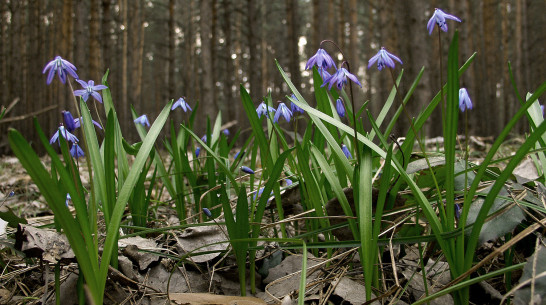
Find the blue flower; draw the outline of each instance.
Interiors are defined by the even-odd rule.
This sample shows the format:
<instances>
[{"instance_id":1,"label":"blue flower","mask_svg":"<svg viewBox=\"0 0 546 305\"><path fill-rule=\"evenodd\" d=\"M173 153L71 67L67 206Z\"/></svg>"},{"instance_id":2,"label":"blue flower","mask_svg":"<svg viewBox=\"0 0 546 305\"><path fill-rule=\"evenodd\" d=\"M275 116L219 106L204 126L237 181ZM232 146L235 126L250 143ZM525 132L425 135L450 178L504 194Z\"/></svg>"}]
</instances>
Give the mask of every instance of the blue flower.
<instances>
[{"instance_id":1,"label":"blue flower","mask_svg":"<svg viewBox=\"0 0 546 305\"><path fill-rule=\"evenodd\" d=\"M328 69L332 67L336 68L335 62L332 58L324 49L320 48L319 48L316 54L314 55L307 61L305 69L311 69L311 68L316 65L318 69L319 68Z\"/></svg>"},{"instance_id":2,"label":"blue flower","mask_svg":"<svg viewBox=\"0 0 546 305\"><path fill-rule=\"evenodd\" d=\"M286 186L289 186L293 184L293 181L292 180L287 178L288 179L285 179Z\"/></svg>"},{"instance_id":3,"label":"blue flower","mask_svg":"<svg viewBox=\"0 0 546 305\"><path fill-rule=\"evenodd\" d=\"M368 68L370 68L373 64L377 62L377 66L380 71L385 67L387 67L394 68L395 66L393 59L397 61L402 65L402 61L396 56L390 53L383 47L382 47L377 54L372 57L369 61L368 64Z\"/></svg>"},{"instance_id":4,"label":"blue flower","mask_svg":"<svg viewBox=\"0 0 546 305\"><path fill-rule=\"evenodd\" d=\"M455 216L457 220L460 218L461 212L461 206L459 204L455 204L454 209L455 207Z\"/></svg>"},{"instance_id":5,"label":"blue flower","mask_svg":"<svg viewBox=\"0 0 546 305\"><path fill-rule=\"evenodd\" d=\"M58 140L59 134L61 134L67 141L72 142L74 143L79 142L78 138L74 135L66 130L64 126L61 125L51 138L50 140L50 144L52 144Z\"/></svg>"},{"instance_id":6,"label":"blue flower","mask_svg":"<svg viewBox=\"0 0 546 305\"><path fill-rule=\"evenodd\" d=\"M84 152L81 148L77 143L74 143L71 148L70 151L71 156L77 159L85 156Z\"/></svg>"},{"instance_id":7,"label":"blue flower","mask_svg":"<svg viewBox=\"0 0 546 305\"><path fill-rule=\"evenodd\" d=\"M207 208L202 208L203 212L207 217L211 217L212 215L209 209Z\"/></svg>"},{"instance_id":8,"label":"blue flower","mask_svg":"<svg viewBox=\"0 0 546 305\"><path fill-rule=\"evenodd\" d=\"M327 83L328 85L329 91L335 83L339 91L340 90L341 90L346 83L347 85L347 77L355 83L361 87L362 87L361 84L356 77L356 76L347 71L346 69L342 67L342 68L338 69L335 73L326 80L325 80L323 85L320 87L324 87Z\"/></svg>"},{"instance_id":9,"label":"blue flower","mask_svg":"<svg viewBox=\"0 0 546 305\"><path fill-rule=\"evenodd\" d=\"M52 81L56 71L62 83L65 84L66 82L66 73L70 74L73 78L77 79L79 78L75 71L78 69L71 63L57 55L54 60L50 61L44 68L42 73L45 74L49 70L46 82L48 86Z\"/></svg>"},{"instance_id":10,"label":"blue flower","mask_svg":"<svg viewBox=\"0 0 546 305\"><path fill-rule=\"evenodd\" d=\"M276 113L274 117L274 122L278 122L279 119L281 115L284 117L287 122L291 122L290 121L292 114L292 113L285 104L281 102L278 107Z\"/></svg>"},{"instance_id":11,"label":"blue flower","mask_svg":"<svg viewBox=\"0 0 546 305\"><path fill-rule=\"evenodd\" d=\"M472 103L467 91L466 88L460 88L459 93L459 107L461 111L462 112L464 112L467 108L468 110L472 109Z\"/></svg>"},{"instance_id":12,"label":"blue flower","mask_svg":"<svg viewBox=\"0 0 546 305\"><path fill-rule=\"evenodd\" d=\"M436 8L434 13L427 23L427 28L429 32L429 36L432 32L436 23L439 26L442 31L447 32L448 28L446 21L446 19L449 19L454 20L458 22L462 22L461 21L458 17L448 14L437 8Z\"/></svg>"},{"instance_id":13,"label":"blue flower","mask_svg":"<svg viewBox=\"0 0 546 305\"><path fill-rule=\"evenodd\" d=\"M230 134L229 130L227 129L225 129L222 131L225 136L228 137Z\"/></svg>"},{"instance_id":14,"label":"blue flower","mask_svg":"<svg viewBox=\"0 0 546 305\"><path fill-rule=\"evenodd\" d=\"M173 110L178 107L182 108L184 112L191 111L192 111L192 109L189 105L185 100L185 99L181 97L175 102L171 108L171 110Z\"/></svg>"},{"instance_id":15,"label":"blue flower","mask_svg":"<svg viewBox=\"0 0 546 305\"><path fill-rule=\"evenodd\" d=\"M201 141L207 144L208 144L207 141L207 135L205 134L201 139ZM211 136L212 138L212 135Z\"/></svg>"},{"instance_id":16,"label":"blue flower","mask_svg":"<svg viewBox=\"0 0 546 305\"><path fill-rule=\"evenodd\" d=\"M234 160L236 160L240 157L242 158L244 156L245 152L244 151L240 151L236 153L234 157Z\"/></svg>"},{"instance_id":17,"label":"blue flower","mask_svg":"<svg viewBox=\"0 0 546 305\"><path fill-rule=\"evenodd\" d=\"M256 111L259 119L262 115L269 116L269 114L270 112L275 113L276 111L273 107L269 106L266 105L265 102L263 102L257 107Z\"/></svg>"},{"instance_id":18,"label":"blue flower","mask_svg":"<svg viewBox=\"0 0 546 305\"><path fill-rule=\"evenodd\" d=\"M8 197L13 197L15 195L14 191L10 191L10 194L9 192Z\"/></svg>"},{"instance_id":19,"label":"blue flower","mask_svg":"<svg viewBox=\"0 0 546 305\"><path fill-rule=\"evenodd\" d=\"M146 126L150 127L150 124L146 114L143 115L134 120L135 123L140 124L143 126Z\"/></svg>"},{"instance_id":20,"label":"blue flower","mask_svg":"<svg viewBox=\"0 0 546 305\"><path fill-rule=\"evenodd\" d=\"M352 156L349 150L345 144L341 144L342 151L344 154L348 159L352 159Z\"/></svg>"},{"instance_id":21,"label":"blue flower","mask_svg":"<svg viewBox=\"0 0 546 305\"><path fill-rule=\"evenodd\" d=\"M81 127L81 126L83 123L83 118L82 117L74 119L74 124L76 129ZM102 130L102 129L101 125L97 122L93 120L92 119L92 123L97 127Z\"/></svg>"},{"instance_id":22,"label":"blue flower","mask_svg":"<svg viewBox=\"0 0 546 305\"><path fill-rule=\"evenodd\" d=\"M253 170L250 168L245 166L241 166L240 170L241 169L244 172L248 174L255 174L254 170Z\"/></svg>"},{"instance_id":23,"label":"blue flower","mask_svg":"<svg viewBox=\"0 0 546 305\"><path fill-rule=\"evenodd\" d=\"M295 104L296 103L291 102L290 107L293 115L296 115L298 113L304 114L304 110ZM292 99L297 100L298 100L294 94L292 94L291 97Z\"/></svg>"},{"instance_id":24,"label":"blue flower","mask_svg":"<svg viewBox=\"0 0 546 305\"><path fill-rule=\"evenodd\" d=\"M327 70L323 68L319 68L318 71L324 83L325 81L326 83L326 81L330 76L331 78L331 75Z\"/></svg>"},{"instance_id":25,"label":"blue flower","mask_svg":"<svg viewBox=\"0 0 546 305\"><path fill-rule=\"evenodd\" d=\"M71 199L71 197L69 193L67 193L65 203L65 204L68 208L68 204Z\"/></svg>"},{"instance_id":26,"label":"blue flower","mask_svg":"<svg viewBox=\"0 0 546 305\"><path fill-rule=\"evenodd\" d=\"M87 84L85 81L83 81L78 79L76 80L84 89L75 90L74 93L75 96L82 96L83 99L86 103L89 97L89 96L93 96L98 102L102 103L102 97L97 91L104 89L107 89L108 87L104 85L95 85L93 80L89 80Z\"/></svg>"},{"instance_id":27,"label":"blue flower","mask_svg":"<svg viewBox=\"0 0 546 305\"><path fill-rule=\"evenodd\" d=\"M77 128L76 125L75 120L69 111L62 111L64 125L66 129L70 132L72 132Z\"/></svg>"},{"instance_id":28,"label":"blue flower","mask_svg":"<svg viewBox=\"0 0 546 305\"><path fill-rule=\"evenodd\" d=\"M336 110L339 116L339 117L343 118L345 115L345 110L343 102L341 98L338 98L336 101Z\"/></svg>"},{"instance_id":29,"label":"blue flower","mask_svg":"<svg viewBox=\"0 0 546 305\"><path fill-rule=\"evenodd\" d=\"M199 147L197 147L195 151L195 156L196 158L199 157L200 152L201 148Z\"/></svg>"}]
</instances>

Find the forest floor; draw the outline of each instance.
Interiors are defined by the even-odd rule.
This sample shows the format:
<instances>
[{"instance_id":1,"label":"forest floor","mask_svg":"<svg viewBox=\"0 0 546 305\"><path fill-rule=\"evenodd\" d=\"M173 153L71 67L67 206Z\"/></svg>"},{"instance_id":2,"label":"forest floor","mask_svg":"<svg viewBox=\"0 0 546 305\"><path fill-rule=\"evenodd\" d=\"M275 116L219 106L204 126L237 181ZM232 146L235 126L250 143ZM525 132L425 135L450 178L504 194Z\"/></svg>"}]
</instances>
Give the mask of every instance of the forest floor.
<instances>
[{"instance_id":1,"label":"forest floor","mask_svg":"<svg viewBox=\"0 0 546 305\"><path fill-rule=\"evenodd\" d=\"M258 304L273 303L292 304L298 295L302 258L300 251L281 249L277 243L264 244L264 249L258 252L257 294L248 298L241 298L236 262L233 256L220 251L228 249L228 243L217 244L228 239L220 226L200 226L184 229L167 229L162 232L119 239L118 268L111 268L105 292L105 304ZM5 156L0 159L0 217L8 221L0 221L0 262L2 266L0 277L0 304L55 304L55 283L56 265L60 286L60 304L78 304L78 265L65 237L53 231L54 216L37 189L15 156ZM384 247L384 253L380 256L382 289L373 290L374 304L384 301L393 301L398 304L408 304L417 300L427 291L431 293L440 289L451 281L448 265L435 248L426 249L430 259L422 266L417 243ZM306 304L362 304L366 301L357 248L346 247L335 250L328 260L324 249L316 249L308 256ZM495 279L472 286L472 291L487 299L484 304L498 304L506 289L502 281ZM149 225L153 228L169 228L179 224L174 212L163 205L155 212L156 220ZM503 242L503 238L483 244L475 254L478 261L495 251ZM513 264L523 262L534 251L534 244L527 245L514 252ZM178 257L194 248L217 243L203 250L212 252L192 257L181 265ZM481 268L487 272L504 267L504 256L499 255ZM487 139L477 139L473 158L478 161L481 153L487 150ZM302 221L287 222L288 233L293 236L302 230ZM452 296L446 295L435 300L430 304L453 304ZM534 175L534 171L528 166L519 169L522 175ZM511 280L515 284L521 275L521 270L512 273ZM426 285L420 271L426 269ZM506 145L505 154L510 155L510 145ZM517 139L511 145L518 146ZM14 196L8 196L13 190ZM105 225L99 222L99 228Z\"/></svg>"}]
</instances>

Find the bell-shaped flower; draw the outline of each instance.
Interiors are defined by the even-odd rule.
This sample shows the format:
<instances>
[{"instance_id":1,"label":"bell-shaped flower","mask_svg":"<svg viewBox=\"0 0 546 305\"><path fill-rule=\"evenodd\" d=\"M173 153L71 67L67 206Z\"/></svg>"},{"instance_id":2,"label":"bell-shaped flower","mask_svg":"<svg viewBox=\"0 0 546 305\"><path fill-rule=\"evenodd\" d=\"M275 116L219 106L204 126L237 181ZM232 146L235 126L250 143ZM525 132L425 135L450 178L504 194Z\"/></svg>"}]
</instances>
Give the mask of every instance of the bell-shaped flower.
<instances>
[{"instance_id":1,"label":"bell-shaped flower","mask_svg":"<svg viewBox=\"0 0 546 305\"><path fill-rule=\"evenodd\" d=\"M81 148L77 143L74 143L71 148L70 151L70 155L71 153L72 157L77 159L85 156L84 152Z\"/></svg>"},{"instance_id":2,"label":"bell-shaped flower","mask_svg":"<svg viewBox=\"0 0 546 305\"><path fill-rule=\"evenodd\" d=\"M345 115L345 110L343 102L344 101L340 98L339 97L336 101L336 110L340 118L343 118Z\"/></svg>"},{"instance_id":3,"label":"bell-shaped flower","mask_svg":"<svg viewBox=\"0 0 546 305\"><path fill-rule=\"evenodd\" d=\"M227 129L223 129L225 130L222 130L222 133L227 137L229 137L230 133L231 132Z\"/></svg>"},{"instance_id":4,"label":"bell-shaped flower","mask_svg":"<svg viewBox=\"0 0 546 305\"><path fill-rule=\"evenodd\" d=\"M145 115L143 115L139 117L134 120L135 123L140 124L143 126L147 126L150 127L150 125L149 121L147 117L147 115L143 114Z\"/></svg>"},{"instance_id":5,"label":"bell-shaped flower","mask_svg":"<svg viewBox=\"0 0 546 305\"><path fill-rule=\"evenodd\" d=\"M290 106L292 113L294 116L298 113L304 114L304 110L295 104L296 103L291 102ZM298 100L294 94L292 94L291 97L294 100Z\"/></svg>"},{"instance_id":6,"label":"bell-shaped flower","mask_svg":"<svg viewBox=\"0 0 546 305\"><path fill-rule=\"evenodd\" d=\"M460 88L459 93L459 107L462 113L463 112L467 109L470 110L471 110L473 106L470 98L466 89L467 88Z\"/></svg>"},{"instance_id":7,"label":"bell-shaped flower","mask_svg":"<svg viewBox=\"0 0 546 305\"><path fill-rule=\"evenodd\" d=\"M241 169L244 172L248 174L255 174L254 170L253 170L250 168L246 166L241 166L240 170Z\"/></svg>"},{"instance_id":8,"label":"bell-shaped flower","mask_svg":"<svg viewBox=\"0 0 546 305\"><path fill-rule=\"evenodd\" d=\"M397 61L402 65L402 61L396 56L390 53L383 47L382 47L377 54L372 57L369 61L368 64L368 68L370 68L373 64L377 62L377 66L380 71L385 67L387 67L394 68L395 66L393 59Z\"/></svg>"},{"instance_id":9,"label":"bell-shaped flower","mask_svg":"<svg viewBox=\"0 0 546 305\"><path fill-rule=\"evenodd\" d=\"M429 36L431 34L434 28L434 25L437 24L438 26L442 31L447 32L448 28L447 24L446 19L449 19L454 20L458 22L462 22L461 21L458 17L448 14L437 8L436 8L434 13L427 23L427 28L429 32Z\"/></svg>"},{"instance_id":10,"label":"bell-shaped flower","mask_svg":"<svg viewBox=\"0 0 546 305\"><path fill-rule=\"evenodd\" d=\"M53 135L50 140L50 144L52 144L58 140L59 136L59 134L63 136L67 142L68 141L74 143L79 142L78 138L74 135L66 130L66 129L62 124L58 129Z\"/></svg>"},{"instance_id":11,"label":"bell-shaped flower","mask_svg":"<svg viewBox=\"0 0 546 305\"><path fill-rule=\"evenodd\" d=\"M83 99L86 103L89 97L89 96L93 96L98 102L102 103L102 97L97 91L109 88L108 87L104 85L95 85L93 80L89 80L87 83L84 81L78 79L76 80L84 89L75 90L74 93L75 96L82 96Z\"/></svg>"},{"instance_id":12,"label":"bell-shaped flower","mask_svg":"<svg viewBox=\"0 0 546 305\"><path fill-rule=\"evenodd\" d=\"M348 159L352 159L352 156L349 150L345 144L341 144L342 151L344 154Z\"/></svg>"},{"instance_id":13,"label":"bell-shaped flower","mask_svg":"<svg viewBox=\"0 0 546 305\"><path fill-rule=\"evenodd\" d=\"M323 83L327 81L326 80L330 77L331 77L331 75L327 70L323 68L319 68L318 71L323 81Z\"/></svg>"},{"instance_id":14,"label":"bell-shaped flower","mask_svg":"<svg viewBox=\"0 0 546 305\"><path fill-rule=\"evenodd\" d=\"M189 105L185 100L183 97L181 97L175 102L171 108L171 110L173 110L178 107L182 108L184 112L191 111L192 111L192 109Z\"/></svg>"},{"instance_id":15,"label":"bell-shaped flower","mask_svg":"<svg viewBox=\"0 0 546 305\"><path fill-rule=\"evenodd\" d=\"M352 74L347 70L345 68L341 67L332 75L326 80L325 80L323 85L320 87L324 87L327 83L329 91L335 83L338 90L342 90L343 86L347 84L347 78L348 78L356 84L362 87L361 83L358 80L356 76Z\"/></svg>"},{"instance_id":16,"label":"bell-shaped flower","mask_svg":"<svg viewBox=\"0 0 546 305\"><path fill-rule=\"evenodd\" d=\"M278 107L276 113L274 117L274 122L278 122L280 117L282 116L289 123L292 116L292 112L285 104L281 102Z\"/></svg>"},{"instance_id":17,"label":"bell-shaped flower","mask_svg":"<svg viewBox=\"0 0 546 305\"><path fill-rule=\"evenodd\" d=\"M211 217L212 215L211 211L207 208L202 208L203 213L208 217Z\"/></svg>"},{"instance_id":18,"label":"bell-shaped flower","mask_svg":"<svg viewBox=\"0 0 546 305\"><path fill-rule=\"evenodd\" d=\"M75 120L69 111L62 111L64 125L66 129L70 132L72 132L77 128Z\"/></svg>"},{"instance_id":19,"label":"bell-shaped flower","mask_svg":"<svg viewBox=\"0 0 546 305\"><path fill-rule=\"evenodd\" d=\"M312 67L316 65L318 69L319 68L328 69L333 67L336 68L335 62L332 58L324 49L320 48L319 48L316 54L314 55L307 61L305 69L307 70L312 68Z\"/></svg>"},{"instance_id":20,"label":"bell-shaped flower","mask_svg":"<svg viewBox=\"0 0 546 305\"><path fill-rule=\"evenodd\" d=\"M264 115L268 117L270 112L273 113L277 112L276 111L273 107L269 106L266 105L265 102L263 102L257 107L256 111L259 119L263 115Z\"/></svg>"},{"instance_id":21,"label":"bell-shaped flower","mask_svg":"<svg viewBox=\"0 0 546 305\"><path fill-rule=\"evenodd\" d=\"M198 158L200 153L201 148L199 147L198 146L195 150L195 157Z\"/></svg>"},{"instance_id":22,"label":"bell-shaped flower","mask_svg":"<svg viewBox=\"0 0 546 305\"><path fill-rule=\"evenodd\" d=\"M52 81L56 72L57 72L60 80L64 85L66 82L66 75L68 74L72 76L73 78L77 79L79 78L75 71L78 69L71 63L64 59L59 56L57 56L45 66L42 73L45 74L49 69L46 82L48 86Z\"/></svg>"}]
</instances>

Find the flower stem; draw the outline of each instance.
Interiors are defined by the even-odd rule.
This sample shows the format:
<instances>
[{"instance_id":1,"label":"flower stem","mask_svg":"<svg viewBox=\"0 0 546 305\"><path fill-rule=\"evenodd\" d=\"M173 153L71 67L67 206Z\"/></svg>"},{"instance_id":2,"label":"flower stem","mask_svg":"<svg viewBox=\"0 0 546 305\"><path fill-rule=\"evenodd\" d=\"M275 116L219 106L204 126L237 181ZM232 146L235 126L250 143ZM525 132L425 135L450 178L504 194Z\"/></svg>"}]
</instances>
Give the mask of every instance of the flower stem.
<instances>
[{"instance_id":1,"label":"flower stem","mask_svg":"<svg viewBox=\"0 0 546 305\"><path fill-rule=\"evenodd\" d=\"M357 139L357 132L356 125L357 127L356 115L356 111L357 111L355 106L352 85L349 81L350 96L352 108L353 124L354 135L353 140L353 145L356 152L357 158L357 165L359 166L361 162L361 158L358 144ZM347 58L341 49L336 43L331 40L323 40L320 44L321 47L323 43L330 43L336 47L337 49L341 54L344 59L348 59ZM347 71L351 74L351 71L349 63L347 60L343 61L342 66L344 63L347 67Z\"/></svg>"},{"instance_id":2,"label":"flower stem","mask_svg":"<svg viewBox=\"0 0 546 305\"><path fill-rule=\"evenodd\" d=\"M441 112L442 122L446 121L445 120L445 104L443 88L444 85L443 80L443 68L442 53L441 32L442 31L438 30L439 52L440 72L440 85L441 97L440 95L441 100L440 102L441 108ZM443 131L442 135L444 135L444 124L442 124L442 131Z\"/></svg>"}]
</instances>

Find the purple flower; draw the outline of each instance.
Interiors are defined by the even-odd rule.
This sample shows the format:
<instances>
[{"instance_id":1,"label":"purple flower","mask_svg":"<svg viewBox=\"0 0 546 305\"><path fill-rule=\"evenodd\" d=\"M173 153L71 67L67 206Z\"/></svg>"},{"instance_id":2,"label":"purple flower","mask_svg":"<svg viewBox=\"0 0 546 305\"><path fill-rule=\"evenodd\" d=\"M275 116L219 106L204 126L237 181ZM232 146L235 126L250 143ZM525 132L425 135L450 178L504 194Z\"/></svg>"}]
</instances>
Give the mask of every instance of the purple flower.
<instances>
[{"instance_id":1,"label":"purple flower","mask_svg":"<svg viewBox=\"0 0 546 305\"><path fill-rule=\"evenodd\" d=\"M83 118L82 117L74 119L74 124L76 129L81 127L81 126L83 123ZM93 120L92 119L92 123L97 127L102 130L102 129L101 125L97 122Z\"/></svg>"},{"instance_id":2,"label":"purple flower","mask_svg":"<svg viewBox=\"0 0 546 305\"><path fill-rule=\"evenodd\" d=\"M236 153L234 157L234 160L236 160L240 157L242 158L244 156L245 152L244 151L240 151Z\"/></svg>"},{"instance_id":3,"label":"purple flower","mask_svg":"<svg viewBox=\"0 0 546 305\"><path fill-rule=\"evenodd\" d=\"M402 65L402 61L396 56L390 53L383 47L382 47L376 55L375 55L369 60L368 67L369 68L375 63L377 62L377 66L380 71L385 67L387 67L394 68L395 66L393 59L401 63Z\"/></svg>"},{"instance_id":4,"label":"purple flower","mask_svg":"<svg viewBox=\"0 0 546 305\"><path fill-rule=\"evenodd\" d=\"M342 151L344 154L348 159L352 159L352 156L349 150L345 144L341 144Z\"/></svg>"},{"instance_id":5,"label":"purple flower","mask_svg":"<svg viewBox=\"0 0 546 305\"><path fill-rule=\"evenodd\" d=\"M339 69L335 73L326 80L325 80L323 85L320 87L324 87L327 83L328 84L328 88L330 91L332 87L335 83L339 91L340 90L341 90L346 83L347 85L347 77L355 83L361 87L362 87L360 82L358 80L355 75L352 74L344 68L343 67Z\"/></svg>"},{"instance_id":6,"label":"purple flower","mask_svg":"<svg viewBox=\"0 0 546 305\"><path fill-rule=\"evenodd\" d=\"M201 148L199 147L197 147L195 151L195 156L196 158L199 157L200 152Z\"/></svg>"},{"instance_id":7,"label":"purple flower","mask_svg":"<svg viewBox=\"0 0 546 305\"><path fill-rule=\"evenodd\" d=\"M245 166L241 166L240 170L241 169L244 172L248 174L255 174L254 170L253 170L250 168Z\"/></svg>"},{"instance_id":8,"label":"purple flower","mask_svg":"<svg viewBox=\"0 0 546 305\"><path fill-rule=\"evenodd\" d=\"M207 144L208 144L207 141L207 135L205 134L201 139L201 141ZM211 136L212 138L212 135Z\"/></svg>"},{"instance_id":9,"label":"purple flower","mask_svg":"<svg viewBox=\"0 0 546 305\"><path fill-rule=\"evenodd\" d=\"M459 204L455 204L454 209L455 207L455 216L457 220L460 218L461 212L461 206Z\"/></svg>"},{"instance_id":10,"label":"purple flower","mask_svg":"<svg viewBox=\"0 0 546 305\"><path fill-rule=\"evenodd\" d=\"M86 103L89 97L89 96L93 96L98 102L102 103L102 97L97 91L109 88L108 87L104 85L95 85L93 80L89 80L87 83L81 80L78 79L76 80L84 89L75 90L74 93L75 96L82 96L83 99Z\"/></svg>"},{"instance_id":11,"label":"purple flower","mask_svg":"<svg viewBox=\"0 0 546 305\"><path fill-rule=\"evenodd\" d=\"M171 108L171 110L173 110L178 107L182 108L184 112L191 111L192 111L191 107L189 105L185 100L183 97L181 97L175 102Z\"/></svg>"},{"instance_id":12,"label":"purple flower","mask_svg":"<svg viewBox=\"0 0 546 305\"><path fill-rule=\"evenodd\" d=\"M345 110L343 102L341 98L338 98L336 101L336 110L340 118L343 118L345 115Z\"/></svg>"},{"instance_id":13,"label":"purple flower","mask_svg":"<svg viewBox=\"0 0 546 305\"><path fill-rule=\"evenodd\" d=\"M327 81L326 80L330 77L331 77L331 75L327 70L323 68L319 68L318 71L323 81L323 83Z\"/></svg>"},{"instance_id":14,"label":"purple flower","mask_svg":"<svg viewBox=\"0 0 546 305\"><path fill-rule=\"evenodd\" d=\"M266 105L265 102L263 102L257 107L256 111L259 119L263 115L269 116L269 114L270 112L275 113L276 111L273 107L269 106Z\"/></svg>"},{"instance_id":15,"label":"purple flower","mask_svg":"<svg viewBox=\"0 0 546 305\"><path fill-rule=\"evenodd\" d=\"M447 32L448 28L446 21L446 19L449 19L454 20L458 22L462 22L461 21L458 17L448 14L437 8L436 8L434 13L427 23L427 28L429 32L429 36L432 32L436 23L439 26L442 31Z\"/></svg>"},{"instance_id":16,"label":"purple flower","mask_svg":"<svg viewBox=\"0 0 546 305\"><path fill-rule=\"evenodd\" d=\"M467 109L470 110L471 110L473 105L466 89L467 88L460 88L459 93L459 107L462 113L463 112Z\"/></svg>"},{"instance_id":17,"label":"purple flower","mask_svg":"<svg viewBox=\"0 0 546 305\"><path fill-rule=\"evenodd\" d=\"M77 128L76 125L75 120L69 111L62 111L63 119L65 128L70 132L72 132Z\"/></svg>"},{"instance_id":18,"label":"purple flower","mask_svg":"<svg viewBox=\"0 0 546 305\"><path fill-rule=\"evenodd\" d=\"M292 180L287 178L288 179L285 179L286 186L289 186L293 184L293 181Z\"/></svg>"},{"instance_id":19,"label":"purple flower","mask_svg":"<svg viewBox=\"0 0 546 305\"><path fill-rule=\"evenodd\" d=\"M222 131L225 136L228 137L230 134L229 130L227 129L225 129Z\"/></svg>"},{"instance_id":20,"label":"purple flower","mask_svg":"<svg viewBox=\"0 0 546 305\"><path fill-rule=\"evenodd\" d=\"M304 110L295 104L296 103L291 102L290 107L293 115L296 115L298 113L304 114ZM291 97L294 100L298 100L294 94L292 94Z\"/></svg>"},{"instance_id":21,"label":"purple flower","mask_svg":"<svg viewBox=\"0 0 546 305\"><path fill-rule=\"evenodd\" d=\"M211 217L212 215L209 209L207 208L202 208L203 212L207 217Z\"/></svg>"},{"instance_id":22,"label":"purple flower","mask_svg":"<svg viewBox=\"0 0 546 305\"><path fill-rule=\"evenodd\" d=\"M64 126L61 125L51 138L50 140L50 144L52 144L58 140L59 134L61 134L66 140L74 143L79 142L78 138L74 135L66 130Z\"/></svg>"},{"instance_id":23,"label":"purple flower","mask_svg":"<svg viewBox=\"0 0 546 305\"><path fill-rule=\"evenodd\" d=\"M70 74L73 78L78 79L78 75L76 73L77 68L71 63L64 59L57 55L54 60L50 61L44 68L42 73L45 74L49 70L46 82L48 86L52 81L56 71L62 83L65 84L66 82L66 73Z\"/></svg>"},{"instance_id":24,"label":"purple flower","mask_svg":"<svg viewBox=\"0 0 546 305\"><path fill-rule=\"evenodd\" d=\"M13 190L9 192L11 193L8 194L8 197L13 197L15 194Z\"/></svg>"},{"instance_id":25,"label":"purple flower","mask_svg":"<svg viewBox=\"0 0 546 305\"><path fill-rule=\"evenodd\" d=\"M324 49L320 48L319 48L316 54L311 57L307 62L305 69L311 69L311 68L316 65L318 69L319 68L328 69L332 67L336 68L335 62L334 61L331 57Z\"/></svg>"},{"instance_id":26,"label":"purple flower","mask_svg":"<svg viewBox=\"0 0 546 305\"><path fill-rule=\"evenodd\" d=\"M150 127L150 124L146 114L143 115L134 120L135 123L140 124L143 126L146 126Z\"/></svg>"},{"instance_id":27,"label":"purple flower","mask_svg":"<svg viewBox=\"0 0 546 305\"><path fill-rule=\"evenodd\" d=\"M71 197L69 193L67 193L65 203L65 204L68 208L68 204L71 199Z\"/></svg>"},{"instance_id":28,"label":"purple flower","mask_svg":"<svg viewBox=\"0 0 546 305\"><path fill-rule=\"evenodd\" d=\"M70 151L71 156L77 159L81 157L85 156L84 152L81 148L77 143L74 143L71 148Z\"/></svg>"},{"instance_id":29,"label":"purple flower","mask_svg":"<svg viewBox=\"0 0 546 305\"><path fill-rule=\"evenodd\" d=\"M278 122L278 121L281 116L282 115L285 119L289 123L292 115L292 113L285 104L281 102L278 107L276 113L274 117L274 122Z\"/></svg>"}]
</instances>

